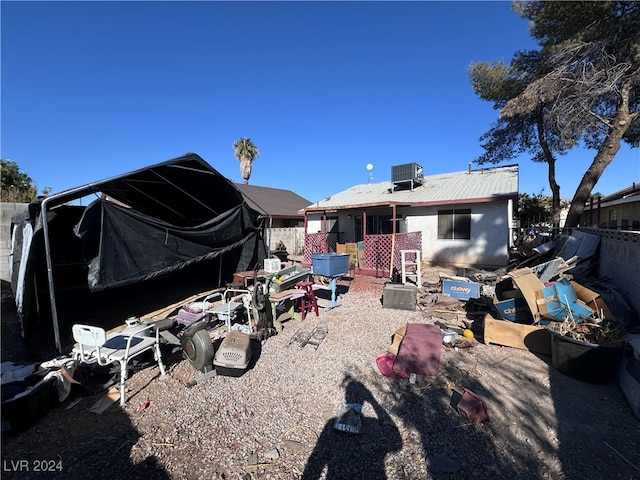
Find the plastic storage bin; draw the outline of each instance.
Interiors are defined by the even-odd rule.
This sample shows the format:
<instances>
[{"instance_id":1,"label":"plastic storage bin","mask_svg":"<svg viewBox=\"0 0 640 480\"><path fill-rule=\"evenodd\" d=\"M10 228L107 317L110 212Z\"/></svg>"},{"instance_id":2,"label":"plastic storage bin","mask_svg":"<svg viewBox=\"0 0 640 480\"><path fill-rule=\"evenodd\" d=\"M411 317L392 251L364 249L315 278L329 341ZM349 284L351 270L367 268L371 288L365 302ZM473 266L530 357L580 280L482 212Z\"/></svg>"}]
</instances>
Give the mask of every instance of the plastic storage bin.
<instances>
[{"instance_id":1,"label":"plastic storage bin","mask_svg":"<svg viewBox=\"0 0 640 480\"><path fill-rule=\"evenodd\" d=\"M346 275L348 273L350 254L334 253L328 253L324 254L312 254L312 269L314 275L320 275L330 277Z\"/></svg>"},{"instance_id":2,"label":"plastic storage bin","mask_svg":"<svg viewBox=\"0 0 640 480\"><path fill-rule=\"evenodd\" d=\"M270 286L270 290L277 293L289 289L294 288L296 283L307 280L312 270L294 264L294 266L288 267L277 272L279 278L275 278L275 273L270 274L267 278L271 280Z\"/></svg>"},{"instance_id":3,"label":"plastic storage bin","mask_svg":"<svg viewBox=\"0 0 640 480\"><path fill-rule=\"evenodd\" d=\"M26 431L49 412L55 405L59 403L56 384L56 377L46 377L50 370L46 369L28 376L23 380L2 384L2 431L21 432Z\"/></svg>"},{"instance_id":4,"label":"plastic storage bin","mask_svg":"<svg viewBox=\"0 0 640 480\"><path fill-rule=\"evenodd\" d=\"M552 365L560 372L575 379L594 384L606 383L616 371L621 351L621 347L605 346L579 341L550 330L551 338Z\"/></svg>"}]
</instances>

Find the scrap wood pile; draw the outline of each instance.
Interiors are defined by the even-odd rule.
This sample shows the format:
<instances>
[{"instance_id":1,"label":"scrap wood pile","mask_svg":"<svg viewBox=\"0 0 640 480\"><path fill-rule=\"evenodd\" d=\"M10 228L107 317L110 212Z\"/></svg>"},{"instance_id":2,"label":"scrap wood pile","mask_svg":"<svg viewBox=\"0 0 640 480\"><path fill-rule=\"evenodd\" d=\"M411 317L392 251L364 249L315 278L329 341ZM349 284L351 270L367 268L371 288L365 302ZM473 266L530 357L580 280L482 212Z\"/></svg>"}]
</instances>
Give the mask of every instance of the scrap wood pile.
<instances>
[{"instance_id":1,"label":"scrap wood pile","mask_svg":"<svg viewBox=\"0 0 640 480\"><path fill-rule=\"evenodd\" d=\"M590 322L586 321L578 323L568 318L561 322L555 322L549 325L549 329L563 335L585 343L595 344L603 346L618 346L622 344L625 337L625 333L619 323L603 319L598 322Z\"/></svg>"}]
</instances>

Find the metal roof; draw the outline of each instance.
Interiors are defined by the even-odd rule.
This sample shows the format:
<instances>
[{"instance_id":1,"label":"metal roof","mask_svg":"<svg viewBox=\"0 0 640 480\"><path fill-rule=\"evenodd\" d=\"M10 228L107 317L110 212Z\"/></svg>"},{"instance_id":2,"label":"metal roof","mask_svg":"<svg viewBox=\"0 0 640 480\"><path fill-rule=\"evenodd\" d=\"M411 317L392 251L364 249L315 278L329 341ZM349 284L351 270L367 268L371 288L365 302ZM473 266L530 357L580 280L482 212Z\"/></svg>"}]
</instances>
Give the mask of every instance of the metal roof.
<instances>
[{"instance_id":1,"label":"metal roof","mask_svg":"<svg viewBox=\"0 0 640 480\"><path fill-rule=\"evenodd\" d=\"M357 185L329 197L306 208L307 212L317 210L331 210L402 204L415 206L430 205L444 205L454 203L473 203L486 202L505 197L517 197L519 171L518 164L509 166L495 167L432 175L423 177L422 184L415 186L411 189L409 185L395 185L390 181Z\"/></svg>"}]
</instances>

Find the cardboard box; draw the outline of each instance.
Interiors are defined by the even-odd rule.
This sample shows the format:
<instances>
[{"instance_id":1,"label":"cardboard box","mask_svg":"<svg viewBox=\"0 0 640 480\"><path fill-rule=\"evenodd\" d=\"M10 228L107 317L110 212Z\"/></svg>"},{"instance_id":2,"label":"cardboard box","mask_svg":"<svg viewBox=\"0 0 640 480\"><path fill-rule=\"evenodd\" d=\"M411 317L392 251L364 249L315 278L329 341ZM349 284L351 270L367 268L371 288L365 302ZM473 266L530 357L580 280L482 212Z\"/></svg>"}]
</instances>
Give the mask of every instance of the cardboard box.
<instances>
[{"instance_id":1,"label":"cardboard box","mask_svg":"<svg viewBox=\"0 0 640 480\"><path fill-rule=\"evenodd\" d=\"M473 298L475 299L480 297L480 288L479 283L473 282L449 280L445 279L443 282L442 293L456 299L465 300Z\"/></svg>"},{"instance_id":2,"label":"cardboard box","mask_svg":"<svg viewBox=\"0 0 640 480\"><path fill-rule=\"evenodd\" d=\"M514 298L501 301L497 301L494 296L494 305L501 319L506 321L527 324L533 323L533 317L526 301L523 297Z\"/></svg>"},{"instance_id":3,"label":"cardboard box","mask_svg":"<svg viewBox=\"0 0 640 480\"><path fill-rule=\"evenodd\" d=\"M506 277L496 283L493 302L500 318L513 322L532 324L534 320L529 306L521 292L514 283L512 277Z\"/></svg>"},{"instance_id":4,"label":"cardboard box","mask_svg":"<svg viewBox=\"0 0 640 480\"><path fill-rule=\"evenodd\" d=\"M578 299L598 312L598 314L602 313L606 319L614 321L616 320L599 293L593 291L585 287L574 281L570 281L573 288Z\"/></svg>"},{"instance_id":5,"label":"cardboard box","mask_svg":"<svg viewBox=\"0 0 640 480\"><path fill-rule=\"evenodd\" d=\"M338 243L336 246L336 253L347 253L346 244L342 244Z\"/></svg>"},{"instance_id":6,"label":"cardboard box","mask_svg":"<svg viewBox=\"0 0 640 480\"><path fill-rule=\"evenodd\" d=\"M406 333L406 325L397 330L392 337L392 341L391 345L387 348L388 352L394 355L397 355L400 345Z\"/></svg>"},{"instance_id":7,"label":"cardboard box","mask_svg":"<svg viewBox=\"0 0 640 480\"><path fill-rule=\"evenodd\" d=\"M352 265L358 265L358 248L357 243L346 243L346 253L348 253L350 257L349 258L349 264Z\"/></svg>"},{"instance_id":8,"label":"cardboard box","mask_svg":"<svg viewBox=\"0 0 640 480\"><path fill-rule=\"evenodd\" d=\"M551 318L561 321L568 317L574 318L578 322L584 321L593 317L595 311L589 307L577 297L571 284L567 279L562 279L544 288L536 293L538 308L541 317Z\"/></svg>"},{"instance_id":9,"label":"cardboard box","mask_svg":"<svg viewBox=\"0 0 640 480\"><path fill-rule=\"evenodd\" d=\"M540 318L540 314L537 301L536 292L540 291L544 288L544 284L540 280L530 268L523 268L514 270L501 277L496 285L496 292L494 296L494 304L495 304L507 299L524 298L528 307L532 319L531 323L536 323ZM505 311L514 307L516 316L516 321L526 321L523 317L526 315L521 309L519 313L514 301L512 305L505 304L500 307Z\"/></svg>"},{"instance_id":10,"label":"cardboard box","mask_svg":"<svg viewBox=\"0 0 640 480\"><path fill-rule=\"evenodd\" d=\"M490 343L522 349L526 349L533 352L551 356L551 338L549 330L544 327L514 323L508 321L496 319L488 313L484 319L484 344Z\"/></svg>"},{"instance_id":11,"label":"cardboard box","mask_svg":"<svg viewBox=\"0 0 640 480\"><path fill-rule=\"evenodd\" d=\"M357 257L358 261L357 266L361 268L365 268L365 265L364 242L362 241L357 243Z\"/></svg>"}]
</instances>

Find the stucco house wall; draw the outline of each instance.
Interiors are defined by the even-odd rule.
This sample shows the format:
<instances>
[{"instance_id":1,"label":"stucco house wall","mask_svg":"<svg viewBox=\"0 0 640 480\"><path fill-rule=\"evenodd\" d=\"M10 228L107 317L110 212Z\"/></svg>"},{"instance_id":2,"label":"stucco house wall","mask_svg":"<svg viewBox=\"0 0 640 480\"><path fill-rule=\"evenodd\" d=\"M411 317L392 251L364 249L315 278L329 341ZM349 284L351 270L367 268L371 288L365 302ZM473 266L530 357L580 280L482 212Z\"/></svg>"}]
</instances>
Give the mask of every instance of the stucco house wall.
<instances>
[{"instance_id":1,"label":"stucco house wall","mask_svg":"<svg viewBox=\"0 0 640 480\"><path fill-rule=\"evenodd\" d=\"M509 259L508 251L511 239L513 200L501 200L489 203L456 204L455 209L471 209L471 240L438 239L438 211L451 208L445 205L426 207L398 207L396 215L398 220L397 233L422 232L422 260L433 263L493 267L500 267L506 265ZM340 233L340 242L355 242L355 216L363 214L358 211L334 213L337 218L337 229ZM316 233L322 230L322 217L318 214L310 214L308 218L307 233ZM390 215L391 209L387 207L366 209L368 215ZM336 221L328 218L327 224L329 231Z\"/></svg>"},{"instance_id":2,"label":"stucco house wall","mask_svg":"<svg viewBox=\"0 0 640 480\"><path fill-rule=\"evenodd\" d=\"M455 207L462 209L467 208L471 210L471 239L467 240L447 239L438 239L438 211L446 207L415 207L408 212L405 220L407 231L422 231L422 256L423 260L433 263L495 267L505 266L508 262L508 250L510 239L511 218L509 202L503 201L494 203L472 204L460 204Z\"/></svg>"}]
</instances>

